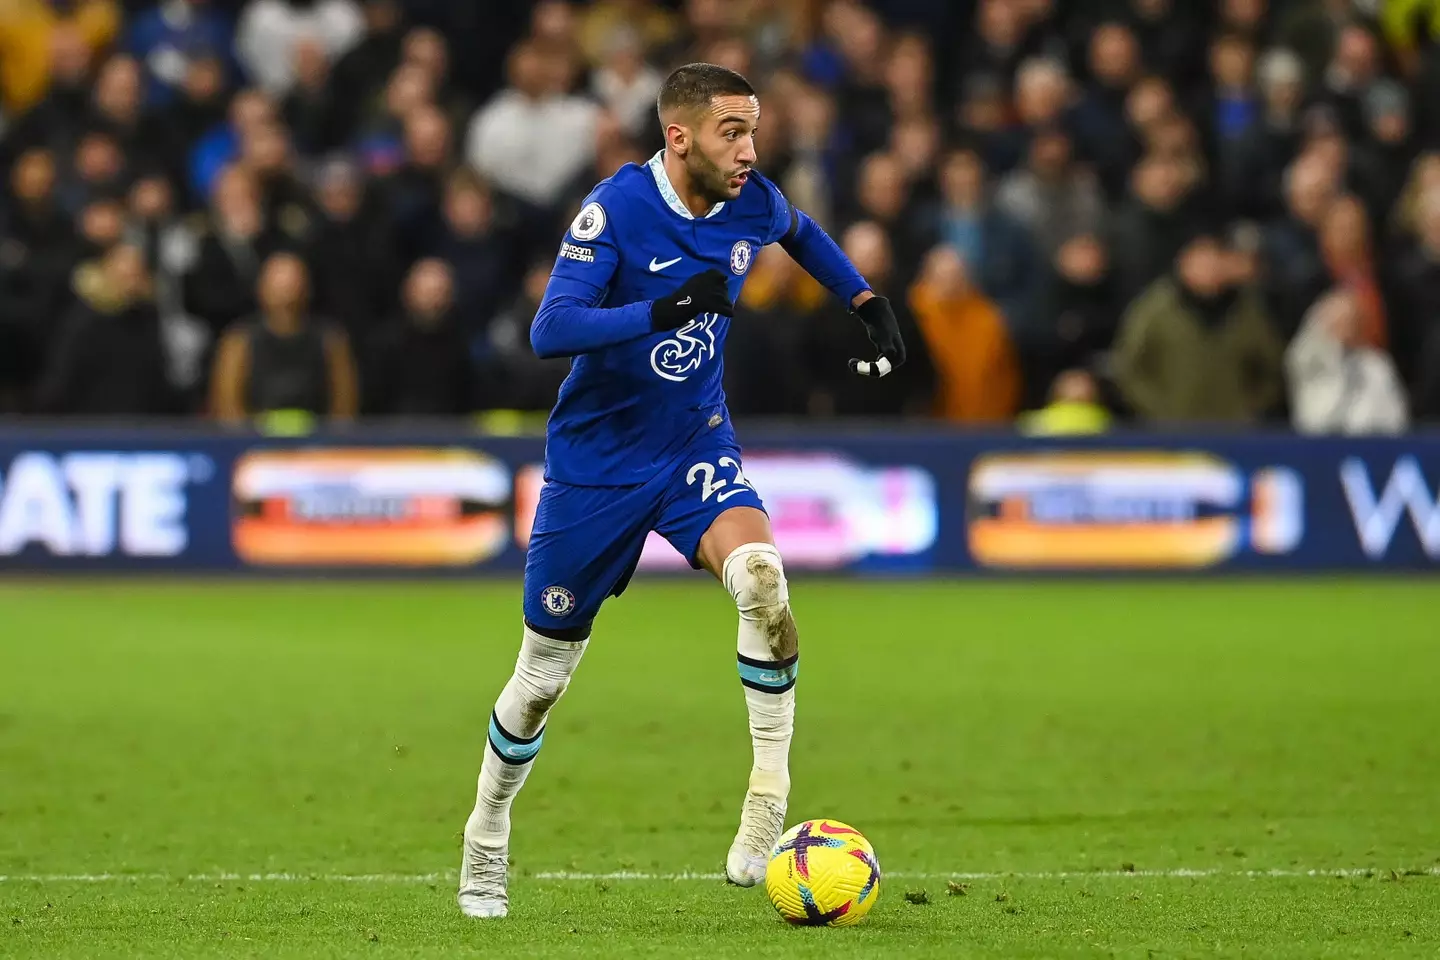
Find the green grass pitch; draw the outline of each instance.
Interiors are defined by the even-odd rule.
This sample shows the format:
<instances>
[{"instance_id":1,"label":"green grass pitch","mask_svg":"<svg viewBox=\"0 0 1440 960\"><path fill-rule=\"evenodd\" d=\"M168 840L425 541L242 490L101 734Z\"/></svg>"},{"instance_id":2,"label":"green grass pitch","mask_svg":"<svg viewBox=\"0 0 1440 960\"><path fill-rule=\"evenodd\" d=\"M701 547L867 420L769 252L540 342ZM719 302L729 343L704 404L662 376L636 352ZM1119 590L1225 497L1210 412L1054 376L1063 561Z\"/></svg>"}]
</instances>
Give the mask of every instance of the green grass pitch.
<instances>
[{"instance_id":1,"label":"green grass pitch","mask_svg":"<svg viewBox=\"0 0 1440 960\"><path fill-rule=\"evenodd\" d=\"M1010 582L908 583L805 580L792 584L803 644L790 820L826 815L855 824L873 840L886 876L874 913L853 930L790 929L773 914L761 891L728 888L714 878L735 826L750 753L733 653L734 610L722 589L700 580L639 583L607 608L514 816L512 918L495 924L464 920L453 906L453 879L491 703L511 668L519 636L517 584L23 582L0 586L0 953L6 957L921 957L1434 956L1440 949L1440 581Z\"/></svg>"}]
</instances>

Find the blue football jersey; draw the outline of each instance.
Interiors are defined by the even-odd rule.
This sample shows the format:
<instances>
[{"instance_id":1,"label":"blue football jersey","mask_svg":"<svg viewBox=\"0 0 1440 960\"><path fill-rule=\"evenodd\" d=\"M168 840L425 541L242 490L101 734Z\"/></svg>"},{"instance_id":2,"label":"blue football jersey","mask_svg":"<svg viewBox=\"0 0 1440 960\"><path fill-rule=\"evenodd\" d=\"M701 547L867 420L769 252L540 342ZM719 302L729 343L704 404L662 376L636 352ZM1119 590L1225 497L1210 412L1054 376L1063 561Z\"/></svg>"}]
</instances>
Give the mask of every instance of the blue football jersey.
<instances>
[{"instance_id":1,"label":"blue football jersey","mask_svg":"<svg viewBox=\"0 0 1440 960\"><path fill-rule=\"evenodd\" d=\"M644 483L666 468L702 434L733 442L733 430L725 404L722 355L731 319L703 313L678 329L649 334L647 301L669 294L689 277L714 268L725 274L731 299L736 301L759 248L787 236L795 215L778 188L753 170L738 199L718 204L698 219L683 205L665 173L662 151L644 165L628 164L593 189L564 237L539 314L560 300L586 307L615 308L635 304L635 311L615 311L613 322L635 332L630 340L577 354L551 414L547 431L546 476L573 485L612 486Z\"/></svg>"}]
</instances>

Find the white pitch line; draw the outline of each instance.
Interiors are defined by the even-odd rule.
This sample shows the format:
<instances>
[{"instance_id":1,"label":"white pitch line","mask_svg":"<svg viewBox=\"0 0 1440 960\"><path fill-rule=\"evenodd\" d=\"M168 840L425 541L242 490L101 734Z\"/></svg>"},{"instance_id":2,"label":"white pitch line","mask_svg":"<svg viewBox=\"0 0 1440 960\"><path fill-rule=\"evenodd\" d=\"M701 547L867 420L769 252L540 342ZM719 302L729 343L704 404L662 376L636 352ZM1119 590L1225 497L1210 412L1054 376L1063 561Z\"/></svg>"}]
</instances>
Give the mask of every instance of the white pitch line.
<instances>
[{"instance_id":1,"label":"white pitch line","mask_svg":"<svg viewBox=\"0 0 1440 960\"><path fill-rule=\"evenodd\" d=\"M1175 868L1154 870L1028 871L885 872L886 880L1062 880L1146 878L1173 879L1217 877L1240 878L1348 878L1391 874L1391 868L1298 869L1294 868L1231 870L1212 868ZM455 881L455 874L446 872L415 874L387 873L360 874L254 873L229 872L185 875L161 873L38 874L0 875L0 883L120 883L124 882L209 883L234 882L269 883L293 883L316 882L405 885ZM625 881L719 881L725 878L720 872L670 872L618 871L608 872L544 871L520 877L527 879L568 882ZM1402 876L1440 877L1440 867L1393 871Z\"/></svg>"}]
</instances>

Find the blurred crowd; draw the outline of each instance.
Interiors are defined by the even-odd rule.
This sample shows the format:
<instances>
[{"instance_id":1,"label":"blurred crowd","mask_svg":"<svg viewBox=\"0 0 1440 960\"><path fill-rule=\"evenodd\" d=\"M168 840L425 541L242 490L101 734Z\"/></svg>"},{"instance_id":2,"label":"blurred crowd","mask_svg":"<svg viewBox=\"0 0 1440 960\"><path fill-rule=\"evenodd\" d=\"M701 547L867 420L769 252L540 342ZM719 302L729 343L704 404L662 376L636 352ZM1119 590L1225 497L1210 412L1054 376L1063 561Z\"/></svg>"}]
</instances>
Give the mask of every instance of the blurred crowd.
<instances>
[{"instance_id":1,"label":"blurred crowd","mask_svg":"<svg viewBox=\"0 0 1440 960\"><path fill-rule=\"evenodd\" d=\"M756 258L731 332L726 385L736 415L926 417L1052 433L1099 431L1114 423L1286 424L1310 433L1394 433L1440 413L1440 0L378 0L0 0L0 415L204 416L239 422L282 410L335 418L444 416L548 408L569 365L534 358L527 334L565 226L595 182L663 147L653 100L670 67L700 59L742 71L761 91L760 168L833 235L899 315L914 358L901 374L873 382L850 377L844 361L867 350L859 324L774 246Z\"/></svg>"}]
</instances>

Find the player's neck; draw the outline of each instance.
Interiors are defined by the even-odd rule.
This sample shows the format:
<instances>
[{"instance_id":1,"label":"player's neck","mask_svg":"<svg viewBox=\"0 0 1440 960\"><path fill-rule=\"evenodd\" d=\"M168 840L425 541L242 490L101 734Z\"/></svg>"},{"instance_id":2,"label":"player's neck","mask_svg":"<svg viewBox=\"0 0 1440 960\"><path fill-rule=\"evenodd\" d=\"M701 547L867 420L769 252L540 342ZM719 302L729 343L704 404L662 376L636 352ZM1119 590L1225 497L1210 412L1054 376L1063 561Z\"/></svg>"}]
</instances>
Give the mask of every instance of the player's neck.
<instances>
[{"instance_id":1,"label":"player's neck","mask_svg":"<svg viewBox=\"0 0 1440 960\"><path fill-rule=\"evenodd\" d=\"M707 198L696 189L682 160L673 155L667 147L663 156L663 165L667 176L676 194L692 215L699 219L705 217L714 205L714 201Z\"/></svg>"}]
</instances>

